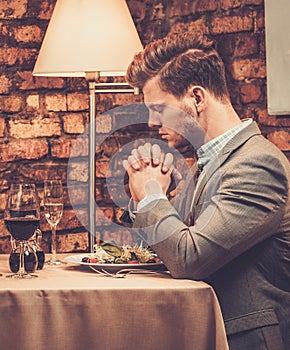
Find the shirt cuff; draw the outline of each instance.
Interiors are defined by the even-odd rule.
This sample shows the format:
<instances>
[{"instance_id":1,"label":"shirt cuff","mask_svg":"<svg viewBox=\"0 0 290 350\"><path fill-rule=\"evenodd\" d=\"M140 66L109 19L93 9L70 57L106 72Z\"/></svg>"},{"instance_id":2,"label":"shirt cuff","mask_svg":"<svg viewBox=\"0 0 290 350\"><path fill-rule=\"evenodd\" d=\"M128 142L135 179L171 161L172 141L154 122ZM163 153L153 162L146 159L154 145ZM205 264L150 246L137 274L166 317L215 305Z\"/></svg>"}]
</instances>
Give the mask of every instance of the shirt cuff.
<instances>
[{"instance_id":1,"label":"shirt cuff","mask_svg":"<svg viewBox=\"0 0 290 350\"><path fill-rule=\"evenodd\" d=\"M135 205L134 201L133 201L131 197L128 204L128 208L127 208L129 216L132 222L134 222L136 214Z\"/></svg>"},{"instance_id":2,"label":"shirt cuff","mask_svg":"<svg viewBox=\"0 0 290 350\"><path fill-rule=\"evenodd\" d=\"M139 211L147 205L152 202L156 200L162 199L166 199L167 201L167 196L164 194L159 193L157 194L152 194L145 197L137 204L137 212Z\"/></svg>"}]
</instances>

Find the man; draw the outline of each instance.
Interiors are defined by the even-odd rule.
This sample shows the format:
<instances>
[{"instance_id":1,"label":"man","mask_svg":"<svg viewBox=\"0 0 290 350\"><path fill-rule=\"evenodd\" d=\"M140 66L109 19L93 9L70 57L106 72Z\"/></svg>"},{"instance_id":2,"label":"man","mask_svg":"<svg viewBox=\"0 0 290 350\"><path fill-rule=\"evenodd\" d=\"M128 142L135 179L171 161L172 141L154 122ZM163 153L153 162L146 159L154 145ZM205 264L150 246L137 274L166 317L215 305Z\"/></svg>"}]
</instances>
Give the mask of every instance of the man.
<instances>
[{"instance_id":1,"label":"man","mask_svg":"<svg viewBox=\"0 0 290 350\"><path fill-rule=\"evenodd\" d=\"M164 262L173 277L203 280L212 285L219 299L225 323L230 349L255 350L268 349L277 350L290 348L290 233L289 162L277 148L262 136L257 124L250 119L242 122L231 104L226 85L224 65L210 40L188 34L168 37L149 44L144 50L136 55L127 72L127 79L130 84L143 90L145 102L149 110L149 126L157 126L162 139L167 141L169 146L177 149L188 141L197 148L198 165L202 171L197 180L198 167L193 166L182 190L176 198L174 208L166 196L171 181L173 160L169 153L164 155L159 146L147 144L134 150L124 164L129 176L129 186L136 209L133 225Z\"/></svg>"}]
</instances>

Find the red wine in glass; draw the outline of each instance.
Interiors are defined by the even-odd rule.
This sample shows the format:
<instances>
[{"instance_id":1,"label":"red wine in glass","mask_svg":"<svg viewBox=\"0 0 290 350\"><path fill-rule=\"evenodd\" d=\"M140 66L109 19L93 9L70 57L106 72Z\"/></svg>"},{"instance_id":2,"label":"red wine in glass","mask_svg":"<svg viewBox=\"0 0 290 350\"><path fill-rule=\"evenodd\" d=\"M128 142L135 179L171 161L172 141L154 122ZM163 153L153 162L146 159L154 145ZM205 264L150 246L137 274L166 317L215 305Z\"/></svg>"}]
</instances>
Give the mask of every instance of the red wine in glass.
<instances>
[{"instance_id":1,"label":"red wine in glass","mask_svg":"<svg viewBox=\"0 0 290 350\"><path fill-rule=\"evenodd\" d=\"M31 238L38 227L39 227L40 215L39 201L35 185L33 184L12 184L9 191L6 208L4 214L4 221L7 229L15 240L19 241L19 271L13 275L9 275L6 277L21 278L30 278L35 276L25 271L25 258L27 263L31 256L27 256L27 241ZM36 260L37 256L33 253ZM12 256L15 260L16 255Z\"/></svg>"},{"instance_id":2,"label":"red wine in glass","mask_svg":"<svg viewBox=\"0 0 290 350\"><path fill-rule=\"evenodd\" d=\"M34 215L28 215L26 216L20 217L14 216L7 218L4 220L6 227L12 236L15 240L25 240L25 241L31 238L35 231L39 226L39 221L41 220L37 219Z\"/></svg>"}]
</instances>

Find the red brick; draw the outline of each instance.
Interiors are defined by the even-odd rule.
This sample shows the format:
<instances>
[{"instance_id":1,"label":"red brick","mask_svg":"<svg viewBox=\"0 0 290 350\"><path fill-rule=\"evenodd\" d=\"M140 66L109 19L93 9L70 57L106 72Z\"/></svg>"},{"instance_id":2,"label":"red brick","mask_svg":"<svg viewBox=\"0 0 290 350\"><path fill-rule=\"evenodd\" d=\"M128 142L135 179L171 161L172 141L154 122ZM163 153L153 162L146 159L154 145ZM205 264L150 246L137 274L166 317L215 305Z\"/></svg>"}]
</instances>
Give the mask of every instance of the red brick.
<instances>
[{"instance_id":1,"label":"red brick","mask_svg":"<svg viewBox=\"0 0 290 350\"><path fill-rule=\"evenodd\" d=\"M21 175L27 181L29 181L42 184L44 179L55 178L60 178L64 184L66 180L67 166L66 162L61 163L61 162L54 163L49 159L44 160L40 159L39 161L35 161L29 162L26 161L17 163L17 173ZM39 187L38 189L40 196L42 191Z\"/></svg>"},{"instance_id":2,"label":"red brick","mask_svg":"<svg viewBox=\"0 0 290 350\"><path fill-rule=\"evenodd\" d=\"M76 181L82 183L86 183L88 180L88 166L87 162L73 162L75 163L71 163L70 166L69 170L68 177L70 181Z\"/></svg>"},{"instance_id":3,"label":"red brick","mask_svg":"<svg viewBox=\"0 0 290 350\"><path fill-rule=\"evenodd\" d=\"M258 46L257 39L255 36L251 35L244 35L242 34L238 36L236 45L234 53L235 57L240 57L244 56L251 55L258 53Z\"/></svg>"},{"instance_id":4,"label":"red brick","mask_svg":"<svg viewBox=\"0 0 290 350\"><path fill-rule=\"evenodd\" d=\"M137 95L135 95L132 93L118 93L116 94L101 94L97 95L97 112L99 113L103 113L108 111L116 106L123 105L129 105L138 103L143 101L143 97L141 94Z\"/></svg>"},{"instance_id":5,"label":"red brick","mask_svg":"<svg viewBox=\"0 0 290 350\"><path fill-rule=\"evenodd\" d=\"M240 7L242 2L240 1L242 0L221 0L221 5L220 5L222 9L228 10L228 9Z\"/></svg>"},{"instance_id":6,"label":"red brick","mask_svg":"<svg viewBox=\"0 0 290 350\"><path fill-rule=\"evenodd\" d=\"M105 161L97 161L96 164L96 177L101 178L106 178L110 176L111 176L111 174L109 166L109 162Z\"/></svg>"},{"instance_id":7,"label":"red brick","mask_svg":"<svg viewBox=\"0 0 290 350\"><path fill-rule=\"evenodd\" d=\"M255 13L254 20L255 28L255 32L259 31L263 32L265 29L265 23L264 12L260 11L256 12Z\"/></svg>"},{"instance_id":8,"label":"red brick","mask_svg":"<svg viewBox=\"0 0 290 350\"><path fill-rule=\"evenodd\" d=\"M73 252L78 252L78 251L82 252L87 249L88 245L88 234L86 231L78 233L74 233L60 234L59 232L59 226L57 226L57 233L56 239L57 251L58 253ZM46 231L46 224L44 230L41 223L41 229L44 231L41 245L46 254L51 251L51 246L50 242L51 238L51 230L48 226ZM44 225L44 220L43 223Z\"/></svg>"},{"instance_id":9,"label":"red brick","mask_svg":"<svg viewBox=\"0 0 290 350\"><path fill-rule=\"evenodd\" d=\"M134 104L139 102L143 102L143 99L141 94L137 95L137 96L132 93L128 93L130 94L115 94L114 99L114 104L117 105L127 105Z\"/></svg>"},{"instance_id":10,"label":"red brick","mask_svg":"<svg viewBox=\"0 0 290 350\"><path fill-rule=\"evenodd\" d=\"M34 25L28 26L30 25L25 25L27 26L23 26L15 27L13 30L13 34L16 41L19 42L27 43L34 42L41 42L43 36L43 32L42 31L38 26Z\"/></svg>"},{"instance_id":11,"label":"red brick","mask_svg":"<svg viewBox=\"0 0 290 350\"><path fill-rule=\"evenodd\" d=\"M86 219L86 224L88 222L87 218L87 214L85 209L79 209L85 207L83 206L87 206L88 202L88 184L79 182L75 183L70 183L69 181L68 186L68 201L71 206L72 204L72 206L78 217L80 216L82 220L82 224ZM103 202L102 188L102 184L96 182L96 197L95 197L97 202ZM85 216L86 218L85 220L84 218Z\"/></svg>"},{"instance_id":12,"label":"red brick","mask_svg":"<svg viewBox=\"0 0 290 350\"><path fill-rule=\"evenodd\" d=\"M231 35L231 33L226 39L219 42L218 50L220 54L226 56L239 57L243 57L255 54L257 53L259 48L258 47L257 39L255 36L248 34L241 33L237 35L235 34Z\"/></svg>"},{"instance_id":13,"label":"red brick","mask_svg":"<svg viewBox=\"0 0 290 350\"><path fill-rule=\"evenodd\" d=\"M83 135L80 136L76 138L78 139L72 140L72 146L71 155L69 156L74 157L87 156L88 154L88 149L89 141L87 135L83 136Z\"/></svg>"},{"instance_id":14,"label":"red brick","mask_svg":"<svg viewBox=\"0 0 290 350\"><path fill-rule=\"evenodd\" d=\"M0 23L0 35L3 36L3 39L9 34L9 30L7 26L5 25L3 24L5 23ZM3 40L2 43L4 44L5 40Z\"/></svg>"},{"instance_id":15,"label":"red brick","mask_svg":"<svg viewBox=\"0 0 290 350\"><path fill-rule=\"evenodd\" d=\"M104 115L98 115L96 118L96 129L98 133L109 133L112 129L112 120L110 115L102 114Z\"/></svg>"},{"instance_id":16,"label":"red brick","mask_svg":"<svg viewBox=\"0 0 290 350\"><path fill-rule=\"evenodd\" d=\"M171 8L170 13L170 17L180 17L193 14L195 13L196 3L192 1L187 0L182 2L178 0L174 0L173 4L169 7Z\"/></svg>"},{"instance_id":17,"label":"red brick","mask_svg":"<svg viewBox=\"0 0 290 350\"><path fill-rule=\"evenodd\" d=\"M84 132L84 119L83 114L77 113L70 113L63 116L63 122L64 132L68 134L79 134Z\"/></svg>"},{"instance_id":18,"label":"red brick","mask_svg":"<svg viewBox=\"0 0 290 350\"><path fill-rule=\"evenodd\" d=\"M0 210L3 211L5 210L7 199L7 193L0 193ZM0 236L3 235L3 229L2 231L3 226L3 222L4 221L0 220Z\"/></svg>"},{"instance_id":19,"label":"red brick","mask_svg":"<svg viewBox=\"0 0 290 350\"><path fill-rule=\"evenodd\" d=\"M60 139L52 140L50 141L51 149L51 153L52 157L59 158L69 158L71 154L72 148L72 140L68 139L64 139L62 138Z\"/></svg>"},{"instance_id":20,"label":"red brick","mask_svg":"<svg viewBox=\"0 0 290 350\"><path fill-rule=\"evenodd\" d=\"M68 187L68 192L70 203L73 206L83 206L87 204L88 202L88 198L87 194L88 190L88 185L86 184L82 184L78 183L76 184L70 184Z\"/></svg>"},{"instance_id":21,"label":"red brick","mask_svg":"<svg viewBox=\"0 0 290 350\"><path fill-rule=\"evenodd\" d=\"M12 251L11 250L10 235L7 235L7 233L5 238L5 234L6 232L9 233L6 231L4 232L3 233L3 238L1 238L0 243L0 254L8 254Z\"/></svg>"},{"instance_id":22,"label":"red brick","mask_svg":"<svg viewBox=\"0 0 290 350\"><path fill-rule=\"evenodd\" d=\"M53 12L54 6L55 8L55 3L51 3L47 1L41 1L39 14L38 17L39 19L48 20L51 18Z\"/></svg>"},{"instance_id":23,"label":"red brick","mask_svg":"<svg viewBox=\"0 0 290 350\"><path fill-rule=\"evenodd\" d=\"M1 99L2 111L4 112L8 112L13 113L21 111L24 104L23 97L21 96L17 96L9 95L11 96L6 96Z\"/></svg>"},{"instance_id":24,"label":"red brick","mask_svg":"<svg viewBox=\"0 0 290 350\"><path fill-rule=\"evenodd\" d=\"M45 95L45 106L48 111L65 111L67 110L66 101L66 96L62 94L58 93L57 94L53 94Z\"/></svg>"},{"instance_id":25,"label":"red brick","mask_svg":"<svg viewBox=\"0 0 290 350\"><path fill-rule=\"evenodd\" d=\"M269 115L267 110L265 109L256 108L256 112L255 110L258 119L258 123L261 125L270 126L276 127L274 126L281 127L288 127L289 125L289 117L285 116L283 116Z\"/></svg>"},{"instance_id":26,"label":"red brick","mask_svg":"<svg viewBox=\"0 0 290 350\"><path fill-rule=\"evenodd\" d=\"M264 1L262 0L243 0L245 1L245 5L262 5Z\"/></svg>"},{"instance_id":27,"label":"red brick","mask_svg":"<svg viewBox=\"0 0 290 350\"><path fill-rule=\"evenodd\" d=\"M27 8L27 1L29 0L1 0L0 5L0 18L8 19L9 18L13 19L17 18L21 18L25 15Z\"/></svg>"},{"instance_id":28,"label":"red brick","mask_svg":"<svg viewBox=\"0 0 290 350\"><path fill-rule=\"evenodd\" d=\"M0 59L3 64L12 65L13 65L16 63L17 57L17 52L18 52L17 48L0 48Z\"/></svg>"},{"instance_id":29,"label":"red brick","mask_svg":"<svg viewBox=\"0 0 290 350\"><path fill-rule=\"evenodd\" d=\"M42 137L61 136L61 126L59 118L57 116L45 117L39 117L39 116L30 120L22 119L10 119L9 124L10 135L15 138L29 138Z\"/></svg>"},{"instance_id":30,"label":"red brick","mask_svg":"<svg viewBox=\"0 0 290 350\"><path fill-rule=\"evenodd\" d=\"M3 137L5 135L5 131L6 123L4 118L0 118L0 137Z\"/></svg>"},{"instance_id":31,"label":"red brick","mask_svg":"<svg viewBox=\"0 0 290 350\"><path fill-rule=\"evenodd\" d=\"M8 236L10 235L8 230L7 230L5 225L4 223L4 219L1 218L0 221L0 236ZM4 208L5 210L5 205L3 206Z\"/></svg>"},{"instance_id":32,"label":"red brick","mask_svg":"<svg viewBox=\"0 0 290 350\"><path fill-rule=\"evenodd\" d=\"M67 96L67 100L68 110L71 111L78 111L87 110L89 107L89 95L85 93L81 93L75 92L77 93L69 93Z\"/></svg>"},{"instance_id":33,"label":"red brick","mask_svg":"<svg viewBox=\"0 0 290 350\"><path fill-rule=\"evenodd\" d=\"M107 202L109 206L114 204L117 206L126 206L130 198L130 197L127 192L128 189L124 183L123 178L119 177L117 177L118 175L118 170L115 170L113 175L116 177L112 180L112 184L107 184L107 185L104 190L104 197L106 197L106 204ZM124 170L122 168L122 175L124 174Z\"/></svg>"},{"instance_id":34,"label":"red brick","mask_svg":"<svg viewBox=\"0 0 290 350\"><path fill-rule=\"evenodd\" d=\"M164 5L160 2L155 5L153 5L153 7L152 12L150 17L149 17L151 21L162 20L165 18Z\"/></svg>"},{"instance_id":35,"label":"red brick","mask_svg":"<svg viewBox=\"0 0 290 350\"><path fill-rule=\"evenodd\" d=\"M27 110L38 110L40 108L39 95L37 94L33 94L26 96L26 106Z\"/></svg>"},{"instance_id":36,"label":"red brick","mask_svg":"<svg viewBox=\"0 0 290 350\"><path fill-rule=\"evenodd\" d=\"M245 109L245 106L240 105L236 105L238 106L235 106L235 109L241 120L242 119L255 118L256 112L256 108L251 106L247 106Z\"/></svg>"},{"instance_id":37,"label":"red brick","mask_svg":"<svg viewBox=\"0 0 290 350\"><path fill-rule=\"evenodd\" d=\"M287 131L283 131L275 131L268 134L267 137L270 141L276 145L280 150L285 151L290 151L290 135Z\"/></svg>"},{"instance_id":38,"label":"red brick","mask_svg":"<svg viewBox=\"0 0 290 350\"><path fill-rule=\"evenodd\" d=\"M97 207L96 212L96 225L99 226L105 226L109 225L113 222L114 214L113 208L109 207Z\"/></svg>"},{"instance_id":39,"label":"red brick","mask_svg":"<svg viewBox=\"0 0 290 350\"><path fill-rule=\"evenodd\" d=\"M246 84L242 86L240 90L240 94L242 102L245 103L255 102L259 101L259 100L261 96L261 90L260 86L252 84Z\"/></svg>"},{"instance_id":40,"label":"red brick","mask_svg":"<svg viewBox=\"0 0 290 350\"><path fill-rule=\"evenodd\" d=\"M8 78L5 75L1 75L0 78L0 93L3 94L7 94L9 91L10 86L10 82Z\"/></svg>"},{"instance_id":41,"label":"red brick","mask_svg":"<svg viewBox=\"0 0 290 350\"><path fill-rule=\"evenodd\" d=\"M264 60L260 59L235 59L232 65L232 70L234 79L238 80L242 80L246 78L265 78L266 76L266 63Z\"/></svg>"},{"instance_id":42,"label":"red brick","mask_svg":"<svg viewBox=\"0 0 290 350\"><path fill-rule=\"evenodd\" d=\"M214 34L232 33L236 32L249 31L253 29L253 21L251 17L245 15L243 16L219 17L214 17L212 21L211 22L211 33Z\"/></svg>"},{"instance_id":43,"label":"red brick","mask_svg":"<svg viewBox=\"0 0 290 350\"><path fill-rule=\"evenodd\" d=\"M46 140L42 139L39 140L35 139L24 139L22 140L14 140L0 144L0 162L9 162L18 160L31 159L38 159L43 157L48 154L48 145Z\"/></svg>"},{"instance_id":44,"label":"red brick","mask_svg":"<svg viewBox=\"0 0 290 350\"><path fill-rule=\"evenodd\" d=\"M1 62L8 65L9 66L11 66L19 62L19 64L27 64L30 62L34 62L37 56L38 50L25 48L5 47L7 48L0 48L0 58Z\"/></svg>"},{"instance_id":45,"label":"red brick","mask_svg":"<svg viewBox=\"0 0 290 350\"><path fill-rule=\"evenodd\" d=\"M218 50L221 55L237 57L242 57L251 55L259 53L258 52L258 45L256 36L255 36L251 34L239 33L240 34L235 34L231 35L231 34L224 40L222 40L219 44Z\"/></svg>"},{"instance_id":46,"label":"red brick","mask_svg":"<svg viewBox=\"0 0 290 350\"><path fill-rule=\"evenodd\" d=\"M50 141L51 149L51 155L56 158L61 158L80 157L87 156L88 154L88 142L87 138L81 138L73 139L62 138L58 139L54 139Z\"/></svg>"},{"instance_id":47,"label":"red brick","mask_svg":"<svg viewBox=\"0 0 290 350\"><path fill-rule=\"evenodd\" d=\"M205 21L205 19L204 17L197 20L188 22L187 23L179 22L178 22L171 26L170 33L175 33L177 34L182 33L186 31L191 31L202 34L208 34L208 28Z\"/></svg>"},{"instance_id":48,"label":"red brick","mask_svg":"<svg viewBox=\"0 0 290 350\"><path fill-rule=\"evenodd\" d=\"M19 86L20 90L32 90L42 88L50 89L53 88L61 89L65 87L65 79L61 78L43 77L35 77L33 76L31 71L19 71L17 72L18 76L22 79L22 81Z\"/></svg>"},{"instance_id":49,"label":"red brick","mask_svg":"<svg viewBox=\"0 0 290 350\"><path fill-rule=\"evenodd\" d=\"M74 233L62 235L57 235L57 240L58 244L57 246L57 250L59 253L72 252L82 252L86 250L88 246L88 234L87 232L83 232L81 233Z\"/></svg>"},{"instance_id":50,"label":"red brick","mask_svg":"<svg viewBox=\"0 0 290 350\"><path fill-rule=\"evenodd\" d=\"M145 4L140 1L136 0L127 0L127 4L130 12L132 14L134 14L134 19L136 19L140 20L144 19L145 15Z\"/></svg>"},{"instance_id":51,"label":"red brick","mask_svg":"<svg viewBox=\"0 0 290 350\"><path fill-rule=\"evenodd\" d=\"M217 9L217 1L209 0L205 0L201 1L193 2L193 5L196 6L195 11L197 12L214 11ZM178 0L175 1L177 1L181 4L180 5L183 3Z\"/></svg>"}]
</instances>

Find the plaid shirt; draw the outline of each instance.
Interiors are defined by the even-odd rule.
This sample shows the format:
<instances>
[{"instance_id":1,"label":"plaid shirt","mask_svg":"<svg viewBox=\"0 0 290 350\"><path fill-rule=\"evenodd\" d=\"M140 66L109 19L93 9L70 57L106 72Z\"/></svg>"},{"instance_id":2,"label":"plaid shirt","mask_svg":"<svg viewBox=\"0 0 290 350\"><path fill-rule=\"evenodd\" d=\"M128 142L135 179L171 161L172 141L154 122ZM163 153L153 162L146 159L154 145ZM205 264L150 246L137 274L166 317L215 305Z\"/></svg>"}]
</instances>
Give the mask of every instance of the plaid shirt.
<instances>
[{"instance_id":1,"label":"plaid shirt","mask_svg":"<svg viewBox=\"0 0 290 350\"><path fill-rule=\"evenodd\" d=\"M200 147L197 151L198 161L197 161L199 168L203 168L206 164L208 164L210 160L216 157L222 149L236 134L249 125L252 121L252 119L248 119L243 122L237 126L233 128L221 135L211 140Z\"/></svg>"}]
</instances>

